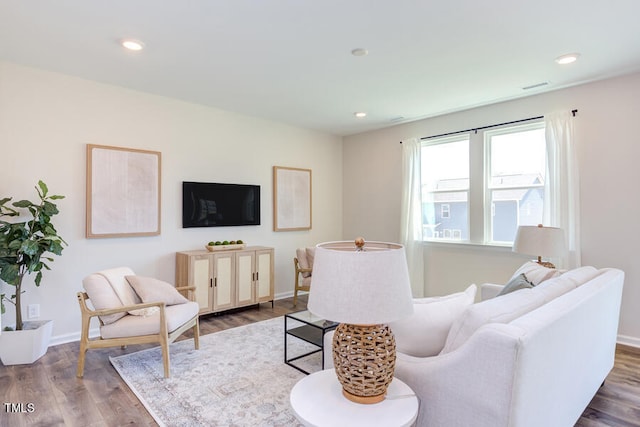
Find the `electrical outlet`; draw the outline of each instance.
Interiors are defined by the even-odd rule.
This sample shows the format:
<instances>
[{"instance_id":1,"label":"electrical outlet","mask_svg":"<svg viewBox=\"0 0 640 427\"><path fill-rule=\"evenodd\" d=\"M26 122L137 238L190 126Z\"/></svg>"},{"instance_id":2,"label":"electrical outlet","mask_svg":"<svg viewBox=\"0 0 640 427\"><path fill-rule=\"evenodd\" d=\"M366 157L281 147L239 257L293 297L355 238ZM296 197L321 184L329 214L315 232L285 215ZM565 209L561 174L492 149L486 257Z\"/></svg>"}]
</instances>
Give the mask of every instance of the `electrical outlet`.
<instances>
[{"instance_id":1,"label":"electrical outlet","mask_svg":"<svg viewBox=\"0 0 640 427\"><path fill-rule=\"evenodd\" d=\"M28 318L31 319L39 318L40 316L40 305L38 304L29 304L27 308L28 308Z\"/></svg>"}]
</instances>

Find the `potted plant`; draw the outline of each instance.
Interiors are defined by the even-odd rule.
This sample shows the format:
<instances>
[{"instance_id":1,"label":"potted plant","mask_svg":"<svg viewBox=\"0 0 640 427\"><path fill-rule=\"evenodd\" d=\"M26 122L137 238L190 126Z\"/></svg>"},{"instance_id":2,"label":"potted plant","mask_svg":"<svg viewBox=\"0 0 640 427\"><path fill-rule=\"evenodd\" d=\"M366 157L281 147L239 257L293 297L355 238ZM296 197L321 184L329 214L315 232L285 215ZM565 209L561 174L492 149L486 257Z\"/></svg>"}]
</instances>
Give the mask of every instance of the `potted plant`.
<instances>
[{"instance_id":1,"label":"potted plant","mask_svg":"<svg viewBox=\"0 0 640 427\"><path fill-rule=\"evenodd\" d=\"M43 274L43 269L50 270L47 263L54 260L50 255L60 255L66 242L59 236L50 219L59 212L54 201L64 198L64 196L48 194L48 188L44 182L39 181L36 190L40 200L36 203L26 200L14 202L9 207L10 197L0 199L0 279L16 289L11 295L0 294L0 312L5 313L5 302L15 305L15 331L5 327L0 337L0 357L5 364L32 363L46 352L51 332L51 322L33 322L36 323L46 323L44 332L33 333L40 325L30 325L22 320L22 295L25 276L35 273L35 285L40 286ZM31 336L28 340L43 334L46 343L36 343L36 350L28 349L24 359L20 356L8 355L4 352L28 348L28 344L21 343L26 335ZM18 217L28 213L30 217L21 222L7 222L4 217Z\"/></svg>"}]
</instances>

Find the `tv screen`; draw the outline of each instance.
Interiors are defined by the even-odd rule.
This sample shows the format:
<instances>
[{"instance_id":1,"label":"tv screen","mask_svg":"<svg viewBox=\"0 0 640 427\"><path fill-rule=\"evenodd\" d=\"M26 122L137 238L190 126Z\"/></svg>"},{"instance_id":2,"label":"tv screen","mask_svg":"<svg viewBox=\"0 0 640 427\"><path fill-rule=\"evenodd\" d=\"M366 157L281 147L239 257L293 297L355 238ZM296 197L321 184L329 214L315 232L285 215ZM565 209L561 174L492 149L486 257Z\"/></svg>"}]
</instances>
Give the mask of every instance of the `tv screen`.
<instances>
[{"instance_id":1,"label":"tv screen","mask_svg":"<svg viewBox=\"0 0 640 427\"><path fill-rule=\"evenodd\" d=\"M183 228L252 225L260 225L260 186L256 185L190 182L183 182Z\"/></svg>"}]
</instances>

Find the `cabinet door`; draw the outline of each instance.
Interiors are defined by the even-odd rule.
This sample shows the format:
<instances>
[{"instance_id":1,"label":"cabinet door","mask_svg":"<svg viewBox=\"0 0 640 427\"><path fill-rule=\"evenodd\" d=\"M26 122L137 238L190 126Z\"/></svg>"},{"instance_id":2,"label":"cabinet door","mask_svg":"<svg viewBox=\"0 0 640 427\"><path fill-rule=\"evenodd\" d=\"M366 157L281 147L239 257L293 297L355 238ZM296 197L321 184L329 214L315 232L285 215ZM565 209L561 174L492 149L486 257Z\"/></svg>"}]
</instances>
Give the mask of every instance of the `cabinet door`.
<instances>
[{"instance_id":1,"label":"cabinet door","mask_svg":"<svg viewBox=\"0 0 640 427\"><path fill-rule=\"evenodd\" d=\"M214 255L213 282L213 307L214 311L219 311L235 307L235 255L232 251L231 253L222 253Z\"/></svg>"},{"instance_id":2,"label":"cabinet door","mask_svg":"<svg viewBox=\"0 0 640 427\"><path fill-rule=\"evenodd\" d=\"M241 306L250 305L255 303L255 290L254 281L255 276L254 272L255 258L255 251L248 251L246 252L238 252L236 255L236 280L237 284L236 293L236 302L237 306Z\"/></svg>"},{"instance_id":3,"label":"cabinet door","mask_svg":"<svg viewBox=\"0 0 640 427\"><path fill-rule=\"evenodd\" d=\"M273 249L256 250L256 260L257 302L274 301L274 262Z\"/></svg>"},{"instance_id":4,"label":"cabinet door","mask_svg":"<svg viewBox=\"0 0 640 427\"><path fill-rule=\"evenodd\" d=\"M197 255L192 257L190 261L191 265L190 271L191 275L190 285L195 286L195 300L198 304L200 308L199 313L205 313L213 311L213 295L211 291L212 281L212 257L208 255Z\"/></svg>"}]
</instances>

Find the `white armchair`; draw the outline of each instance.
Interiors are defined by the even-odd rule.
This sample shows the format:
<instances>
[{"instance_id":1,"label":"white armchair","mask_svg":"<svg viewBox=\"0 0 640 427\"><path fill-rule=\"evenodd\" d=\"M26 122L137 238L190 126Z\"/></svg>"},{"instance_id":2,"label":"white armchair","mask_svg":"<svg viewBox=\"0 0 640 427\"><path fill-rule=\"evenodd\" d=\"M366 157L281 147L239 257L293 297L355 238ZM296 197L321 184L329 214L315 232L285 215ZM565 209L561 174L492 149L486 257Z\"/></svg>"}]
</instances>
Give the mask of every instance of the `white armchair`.
<instances>
[{"instance_id":1,"label":"white armchair","mask_svg":"<svg viewBox=\"0 0 640 427\"><path fill-rule=\"evenodd\" d=\"M170 374L169 344L187 330L192 329L195 348L199 349L199 329L198 316L199 306L193 299L194 287L177 287L153 278L138 276L128 267L120 267L91 274L82 281L85 291L77 294L82 316L82 326L77 373L77 377L82 378L84 371L86 350L94 348L102 348L132 344L159 343L162 348L164 371L164 376L168 378ZM98 317L100 324L100 338L89 339L90 320L94 317ZM92 309L87 306L86 300L91 300ZM188 294L190 298L186 298L181 292Z\"/></svg>"}]
</instances>

